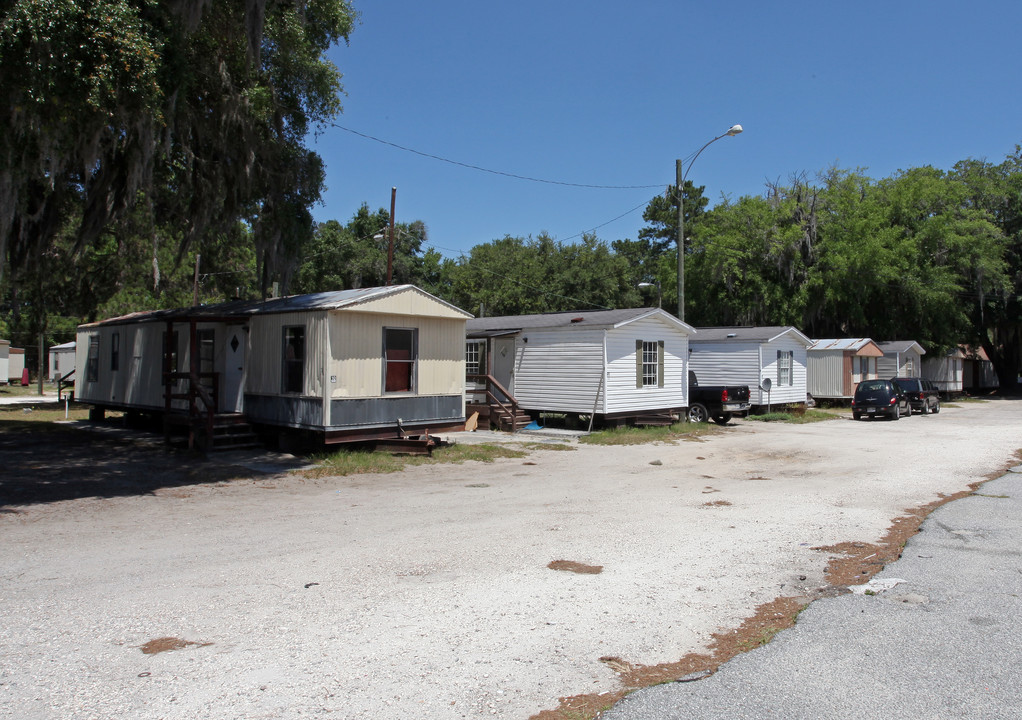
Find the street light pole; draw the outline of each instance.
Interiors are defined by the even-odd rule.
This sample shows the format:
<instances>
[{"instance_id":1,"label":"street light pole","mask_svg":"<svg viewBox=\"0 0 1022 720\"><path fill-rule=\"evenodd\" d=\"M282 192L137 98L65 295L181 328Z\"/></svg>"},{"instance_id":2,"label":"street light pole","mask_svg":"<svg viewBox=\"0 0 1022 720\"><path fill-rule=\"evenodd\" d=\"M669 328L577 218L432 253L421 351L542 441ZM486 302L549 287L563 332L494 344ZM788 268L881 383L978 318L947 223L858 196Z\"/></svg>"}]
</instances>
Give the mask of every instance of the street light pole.
<instances>
[{"instance_id":1,"label":"street light pole","mask_svg":"<svg viewBox=\"0 0 1022 720\"><path fill-rule=\"evenodd\" d=\"M678 305L678 319L685 322L685 304L684 270L685 266L684 255L684 223L683 192L685 179L688 171L683 172L683 164L681 159L676 159L676 185L678 197L677 235L678 259L677 263ZM724 137L740 134L743 130L741 125L736 124L723 134L713 138L697 151L688 165L689 171L696 158L711 144Z\"/></svg>"}]
</instances>

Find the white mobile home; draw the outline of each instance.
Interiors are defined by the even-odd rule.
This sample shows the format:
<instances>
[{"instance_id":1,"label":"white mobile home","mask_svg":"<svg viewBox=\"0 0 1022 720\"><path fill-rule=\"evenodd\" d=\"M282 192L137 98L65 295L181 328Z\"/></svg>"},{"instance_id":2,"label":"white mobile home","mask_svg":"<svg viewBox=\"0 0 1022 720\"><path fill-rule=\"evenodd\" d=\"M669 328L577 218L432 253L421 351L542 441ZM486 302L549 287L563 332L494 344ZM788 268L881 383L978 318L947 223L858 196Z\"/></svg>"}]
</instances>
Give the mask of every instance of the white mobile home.
<instances>
[{"instance_id":1,"label":"white mobile home","mask_svg":"<svg viewBox=\"0 0 1022 720\"><path fill-rule=\"evenodd\" d=\"M907 341L877 341L877 345L883 353L883 357L877 358L877 375L881 378L888 379L896 377L920 377L922 370L922 357L927 351L917 342L909 340Z\"/></svg>"},{"instance_id":2,"label":"white mobile home","mask_svg":"<svg viewBox=\"0 0 1022 720\"><path fill-rule=\"evenodd\" d=\"M856 386L863 380L878 378L877 369L877 359L883 357L883 351L870 338L848 338L844 339L817 339L807 350L807 387L809 395L815 398L826 399L850 399L854 394Z\"/></svg>"},{"instance_id":3,"label":"white mobile home","mask_svg":"<svg viewBox=\"0 0 1022 720\"><path fill-rule=\"evenodd\" d=\"M51 346L49 350L49 366L48 379L52 382L56 382L57 380L66 376L75 369L75 352L76 342L72 341L67 343Z\"/></svg>"},{"instance_id":4,"label":"white mobile home","mask_svg":"<svg viewBox=\"0 0 1022 720\"><path fill-rule=\"evenodd\" d=\"M989 391L999 388L999 379L993 366L984 348L980 346L974 347L964 345L960 347L964 355L963 364L963 390L971 392L980 392Z\"/></svg>"},{"instance_id":5,"label":"white mobile home","mask_svg":"<svg viewBox=\"0 0 1022 720\"><path fill-rule=\"evenodd\" d=\"M168 414L205 412L208 397L217 414L239 414L255 425L309 431L327 443L388 437L413 431L446 432L464 425L464 323L471 315L411 285L320 293L259 301L238 301L183 309L139 313L79 327L77 345L76 398L97 408Z\"/></svg>"},{"instance_id":6,"label":"white mobile home","mask_svg":"<svg viewBox=\"0 0 1022 720\"><path fill-rule=\"evenodd\" d=\"M9 365L10 341L0 339L0 385L7 384L9 381Z\"/></svg>"},{"instance_id":7,"label":"white mobile home","mask_svg":"<svg viewBox=\"0 0 1022 720\"><path fill-rule=\"evenodd\" d=\"M941 393L948 395L960 393L964 390L964 367L965 353L959 348L954 348L943 355L925 359L922 365L922 377L929 379L936 384Z\"/></svg>"},{"instance_id":8,"label":"white mobile home","mask_svg":"<svg viewBox=\"0 0 1022 720\"><path fill-rule=\"evenodd\" d=\"M748 385L750 392L750 402L756 406L803 404L807 401L807 349L813 342L793 326L772 326L768 327L700 327L689 341L691 369L696 375L701 385L724 385L729 384Z\"/></svg>"},{"instance_id":9,"label":"white mobile home","mask_svg":"<svg viewBox=\"0 0 1022 720\"><path fill-rule=\"evenodd\" d=\"M599 416L605 419L622 419L657 414L672 414L687 406L688 338L695 330L659 308L601 310L471 319L467 324L467 351L470 367L469 383L476 383L486 376L506 390L521 409L532 414L547 412Z\"/></svg>"}]
</instances>

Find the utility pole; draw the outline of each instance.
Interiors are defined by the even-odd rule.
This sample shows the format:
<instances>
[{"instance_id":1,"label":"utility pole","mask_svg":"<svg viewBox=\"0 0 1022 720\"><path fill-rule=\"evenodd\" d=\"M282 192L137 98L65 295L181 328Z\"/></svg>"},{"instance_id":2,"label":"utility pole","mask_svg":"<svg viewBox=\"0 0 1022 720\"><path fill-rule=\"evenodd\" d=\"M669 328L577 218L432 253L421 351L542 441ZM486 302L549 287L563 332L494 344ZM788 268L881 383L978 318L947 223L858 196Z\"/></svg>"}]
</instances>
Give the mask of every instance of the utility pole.
<instances>
[{"instance_id":1,"label":"utility pole","mask_svg":"<svg viewBox=\"0 0 1022 720\"><path fill-rule=\"evenodd\" d=\"M388 256L386 285L389 286L392 284L392 273L394 249L395 219L396 187L392 187L389 236Z\"/></svg>"},{"instance_id":2,"label":"utility pole","mask_svg":"<svg viewBox=\"0 0 1022 720\"><path fill-rule=\"evenodd\" d=\"M201 254L196 254L193 286L193 306L199 306L199 274Z\"/></svg>"}]
</instances>

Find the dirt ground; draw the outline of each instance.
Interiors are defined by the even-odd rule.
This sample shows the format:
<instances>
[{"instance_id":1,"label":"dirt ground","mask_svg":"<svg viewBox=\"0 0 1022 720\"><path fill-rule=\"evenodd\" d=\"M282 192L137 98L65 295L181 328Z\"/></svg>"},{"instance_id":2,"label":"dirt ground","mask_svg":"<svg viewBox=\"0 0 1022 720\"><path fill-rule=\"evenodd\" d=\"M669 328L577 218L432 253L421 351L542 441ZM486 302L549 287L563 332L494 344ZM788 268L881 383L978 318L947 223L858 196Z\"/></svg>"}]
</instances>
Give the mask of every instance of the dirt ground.
<instances>
[{"instance_id":1,"label":"dirt ground","mask_svg":"<svg viewBox=\"0 0 1022 720\"><path fill-rule=\"evenodd\" d=\"M1022 440L1022 401L996 400L944 408L939 415L867 423L843 419L799 426L738 421L700 442L626 447L567 445L567 449L532 449L526 459L411 468L398 474L310 479L231 455L210 461L164 449L156 438L115 433L0 436L0 717L37 718L444 718L588 718L635 687L705 673L790 624L804 604L865 580L893 558L930 508L1017 463Z\"/></svg>"}]
</instances>

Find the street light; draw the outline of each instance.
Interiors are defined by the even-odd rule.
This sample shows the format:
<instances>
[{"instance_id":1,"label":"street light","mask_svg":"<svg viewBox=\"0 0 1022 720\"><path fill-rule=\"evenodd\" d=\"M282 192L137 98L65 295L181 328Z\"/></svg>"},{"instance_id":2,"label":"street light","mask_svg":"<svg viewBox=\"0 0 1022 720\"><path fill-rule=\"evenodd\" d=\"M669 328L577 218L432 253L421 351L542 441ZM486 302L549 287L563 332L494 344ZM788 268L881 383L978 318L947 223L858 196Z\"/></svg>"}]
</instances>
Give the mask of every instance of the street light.
<instances>
[{"instance_id":1,"label":"street light","mask_svg":"<svg viewBox=\"0 0 1022 720\"><path fill-rule=\"evenodd\" d=\"M682 159L676 160L676 181L678 197L677 237L678 255L677 270L678 276L678 319L685 322L684 295L684 224L683 189L686 176L696 158L712 143L724 137L740 134L743 130L741 125L737 124L732 126L723 134L712 139L700 148L689 162L688 169L683 173Z\"/></svg>"},{"instance_id":2,"label":"street light","mask_svg":"<svg viewBox=\"0 0 1022 720\"><path fill-rule=\"evenodd\" d=\"M654 287L657 289L657 293L658 309L662 307L662 295L661 284L659 280L652 283L648 282L642 282L638 283L637 287L642 288Z\"/></svg>"}]
</instances>

